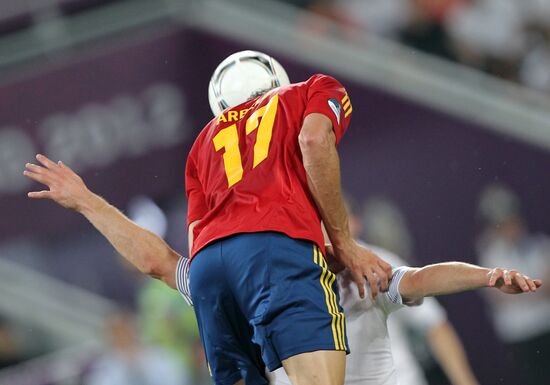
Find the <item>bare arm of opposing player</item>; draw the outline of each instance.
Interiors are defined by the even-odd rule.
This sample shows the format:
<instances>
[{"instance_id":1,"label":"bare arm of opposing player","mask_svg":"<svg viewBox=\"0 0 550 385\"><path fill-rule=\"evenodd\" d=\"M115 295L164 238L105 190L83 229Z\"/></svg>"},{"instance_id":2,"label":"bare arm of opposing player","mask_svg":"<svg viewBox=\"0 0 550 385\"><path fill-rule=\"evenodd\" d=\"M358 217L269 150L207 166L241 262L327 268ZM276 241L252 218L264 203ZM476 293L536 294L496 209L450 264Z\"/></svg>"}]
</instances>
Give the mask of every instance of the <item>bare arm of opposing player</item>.
<instances>
[{"instance_id":1,"label":"bare arm of opposing player","mask_svg":"<svg viewBox=\"0 0 550 385\"><path fill-rule=\"evenodd\" d=\"M347 213L341 192L339 156L336 150L336 138L332 128L332 121L322 114L312 113L305 117L299 137L299 142L302 154L304 167L307 174L309 187L320 213L333 247L335 256L351 271L354 280L358 286L360 295L364 297L364 284L366 276L374 298L378 292L378 281L374 274L379 277L381 290L387 290L388 281L391 276L391 266L366 248L359 245L353 240L349 229Z\"/></svg>"},{"instance_id":2,"label":"bare arm of opposing player","mask_svg":"<svg viewBox=\"0 0 550 385\"><path fill-rule=\"evenodd\" d=\"M507 294L516 294L536 291L542 285L542 281L537 279L534 280L517 271L498 268L490 269L459 262L447 262L411 269L406 272L399 283L399 290L404 304L414 304L419 302L423 297L456 293L486 287L495 288ZM448 321L431 329L428 337L430 346L438 361L453 384L478 384L468 362L462 345L452 326Z\"/></svg>"},{"instance_id":3,"label":"bare arm of opposing player","mask_svg":"<svg viewBox=\"0 0 550 385\"><path fill-rule=\"evenodd\" d=\"M180 255L167 245L160 237L136 224L98 195L89 190L81 178L67 166L60 162L56 163L42 155L37 155L37 159L40 165L27 163L24 175L47 186L48 190L27 193L30 198L41 199L50 199L66 208L74 210L85 216L101 234L105 236L108 240L119 253L142 272L163 281L172 288L176 288L175 271Z\"/></svg>"},{"instance_id":4,"label":"bare arm of opposing player","mask_svg":"<svg viewBox=\"0 0 550 385\"><path fill-rule=\"evenodd\" d=\"M542 284L542 280L532 279L515 270L508 270L500 268L489 269L474 265L460 262L448 262L425 266L421 268L413 268L405 273L399 285L399 291L405 304L414 303L423 297L450 294L486 287L494 287L507 294L517 294L530 291L534 293Z\"/></svg>"}]
</instances>

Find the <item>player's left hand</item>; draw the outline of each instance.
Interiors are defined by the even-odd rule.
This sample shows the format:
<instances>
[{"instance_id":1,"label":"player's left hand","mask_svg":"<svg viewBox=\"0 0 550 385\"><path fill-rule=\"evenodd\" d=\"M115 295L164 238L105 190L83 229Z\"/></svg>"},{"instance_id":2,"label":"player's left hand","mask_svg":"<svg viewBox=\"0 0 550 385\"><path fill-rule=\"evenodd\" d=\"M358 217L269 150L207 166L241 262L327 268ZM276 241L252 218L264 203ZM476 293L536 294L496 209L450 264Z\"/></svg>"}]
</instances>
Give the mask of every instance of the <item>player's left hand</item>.
<instances>
[{"instance_id":1,"label":"player's left hand","mask_svg":"<svg viewBox=\"0 0 550 385\"><path fill-rule=\"evenodd\" d=\"M529 292L534 292L542 285L542 281L538 279L533 279L515 270L510 270L499 268L495 268L488 273L489 277L489 287L494 287L507 294L517 294Z\"/></svg>"},{"instance_id":2,"label":"player's left hand","mask_svg":"<svg viewBox=\"0 0 550 385\"><path fill-rule=\"evenodd\" d=\"M392 269L390 265L369 249L359 244L352 239L348 239L350 241L342 243L338 249L333 245L335 258L349 270L353 280L356 284L359 292L360 298L365 298L366 289L365 282L370 288L372 298L375 299L380 291L387 291L389 287L389 282L392 276Z\"/></svg>"}]
</instances>

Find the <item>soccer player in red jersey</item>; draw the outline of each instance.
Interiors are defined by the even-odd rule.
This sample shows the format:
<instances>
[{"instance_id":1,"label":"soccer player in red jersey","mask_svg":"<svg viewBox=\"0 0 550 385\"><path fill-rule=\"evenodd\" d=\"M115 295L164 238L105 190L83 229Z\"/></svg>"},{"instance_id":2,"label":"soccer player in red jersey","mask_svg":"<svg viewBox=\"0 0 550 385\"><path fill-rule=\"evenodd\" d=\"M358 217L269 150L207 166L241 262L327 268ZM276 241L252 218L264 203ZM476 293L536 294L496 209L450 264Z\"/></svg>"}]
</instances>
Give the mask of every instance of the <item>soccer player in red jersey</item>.
<instances>
[{"instance_id":1,"label":"soccer player in red jersey","mask_svg":"<svg viewBox=\"0 0 550 385\"><path fill-rule=\"evenodd\" d=\"M353 108L342 84L329 76L315 75L305 82L278 87L276 81L260 96L226 109L204 128L192 148L186 165L186 187L189 203L189 236L192 261L191 266L159 238L136 225L103 199L89 191L80 178L66 166L39 155L37 159L42 165L27 164L25 175L48 186L50 190L28 193L31 198L48 198L83 213L120 253L143 272L161 279L176 288L175 270L190 269L191 293L210 369L216 384L264 384L263 364L271 370L283 365L293 384L343 384L347 346L344 318L338 299L335 277L328 269L323 256L324 244L320 221L324 222L337 259L348 268L362 296L366 277L373 295L387 288L392 268L367 249L354 242L350 236L347 214L341 197L339 164L336 146L347 128ZM273 59L258 53L252 53L270 64Z\"/></svg>"},{"instance_id":2,"label":"soccer player in red jersey","mask_svg":"<svg viewBox=\"0 0 550 385\"><path fill-rule=\"evenodd\" d=\"M389 265L353 241L347 225L347 216L341 196L338 157L335 147L346 131L352 114L351 102L345 88L331 76L315 75L306 81L272 89L257 97L226 109L206 126L195 141L188 158L186 172L186 186L189 203L188 219L192 261L190 269L191 293L208 359L216 380L228 384L237 377L238 367L231 368L225 362L231 356L247 362L247 352L233 347L244 346L249 336L259 347L264 362L271 371L283 364L294 383L341 384L344 353L347 349L344 318L338 303L334 277L323 262L324 240L320 224L322 218L339 260L352 269L354 277L362 291L365 275L376 294L378 278L387 286ZM236 341L226 342L232 324L252 325L250 334L233 336ZM213 77L217 78L232 65L230 58L219 66ZM251 52L248 56L237 56L237 61L255 60L259 54ZM232 315L232 307L238 307L241 314Z\"/></svg>"}]
</instances>

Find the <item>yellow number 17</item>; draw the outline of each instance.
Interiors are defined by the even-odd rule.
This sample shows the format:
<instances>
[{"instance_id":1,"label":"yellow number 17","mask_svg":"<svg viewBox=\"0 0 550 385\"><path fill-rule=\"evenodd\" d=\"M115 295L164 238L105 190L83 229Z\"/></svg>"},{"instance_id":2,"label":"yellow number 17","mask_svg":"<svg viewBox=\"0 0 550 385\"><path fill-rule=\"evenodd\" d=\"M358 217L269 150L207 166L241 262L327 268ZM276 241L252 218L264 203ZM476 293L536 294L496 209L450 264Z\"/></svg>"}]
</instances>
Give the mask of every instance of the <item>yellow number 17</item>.
<instances>
[{"instance_id":1,"label":"yellow number 17","mask_svg":"<svg viewBox=\"0 0 550 385\"><path fill-rule=\"evenodd\" d=\"M254 149L254 156L253 169L267 158L270 144L275 117L278 105L278 96L276 93L267 104L254 112L248 119L246 123L245 131L247 136L258 128ZM243 176L243 169L239 144L239 138L236 123L219 131L213 139L213 143L216 151L224 149L223 158L225 171L228 182L228 188L241 180Z\"/></svg>"}]
</instances>

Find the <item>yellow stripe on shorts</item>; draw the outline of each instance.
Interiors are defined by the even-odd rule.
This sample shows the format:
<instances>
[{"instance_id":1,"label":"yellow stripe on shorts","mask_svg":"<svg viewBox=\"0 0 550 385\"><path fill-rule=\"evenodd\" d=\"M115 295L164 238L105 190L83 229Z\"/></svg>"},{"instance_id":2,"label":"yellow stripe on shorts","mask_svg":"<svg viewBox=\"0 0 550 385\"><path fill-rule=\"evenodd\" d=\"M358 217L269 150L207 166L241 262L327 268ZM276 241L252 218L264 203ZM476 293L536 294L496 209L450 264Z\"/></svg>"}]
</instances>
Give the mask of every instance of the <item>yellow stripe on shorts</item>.
<instances>
[{"instance_id":1,"label":"yellow stripe on shorts","mask_svg":"<svg viewBox=\"0 0 550 385\"><path fill-rule=\"evenodd\" d=\"M329 282L328 281L328 286L333 306L337 319L337 329L339 338L342 348L342 350L346 350L345 339L345 327L344 323L345 321L345 317L344 313L339 311L338 303L336 293L332 289L332 285L336 279L336 275L329 270L325 260L319 249L317 254L319 254L323 264L323 266L327 271L331 278Z\"/></svg>"},{"instance_id":2,"label":"yellow stripe on shorts","mask_svg":"<svg viewBox=\"0 0 550 385\"><path fill-rule=\"evenodd\" d=\"M332 317L331 327L332 327L333 336L336 350L346 350L344 331L344 314L339 311L336 295L332 289L332 285L337 277L333 273L329 271L325 260L322 254L316 245L314 247L314 260L323 270L321 275L320 282L325 294L327 308Z\"/></svg>"}]
</instances>

